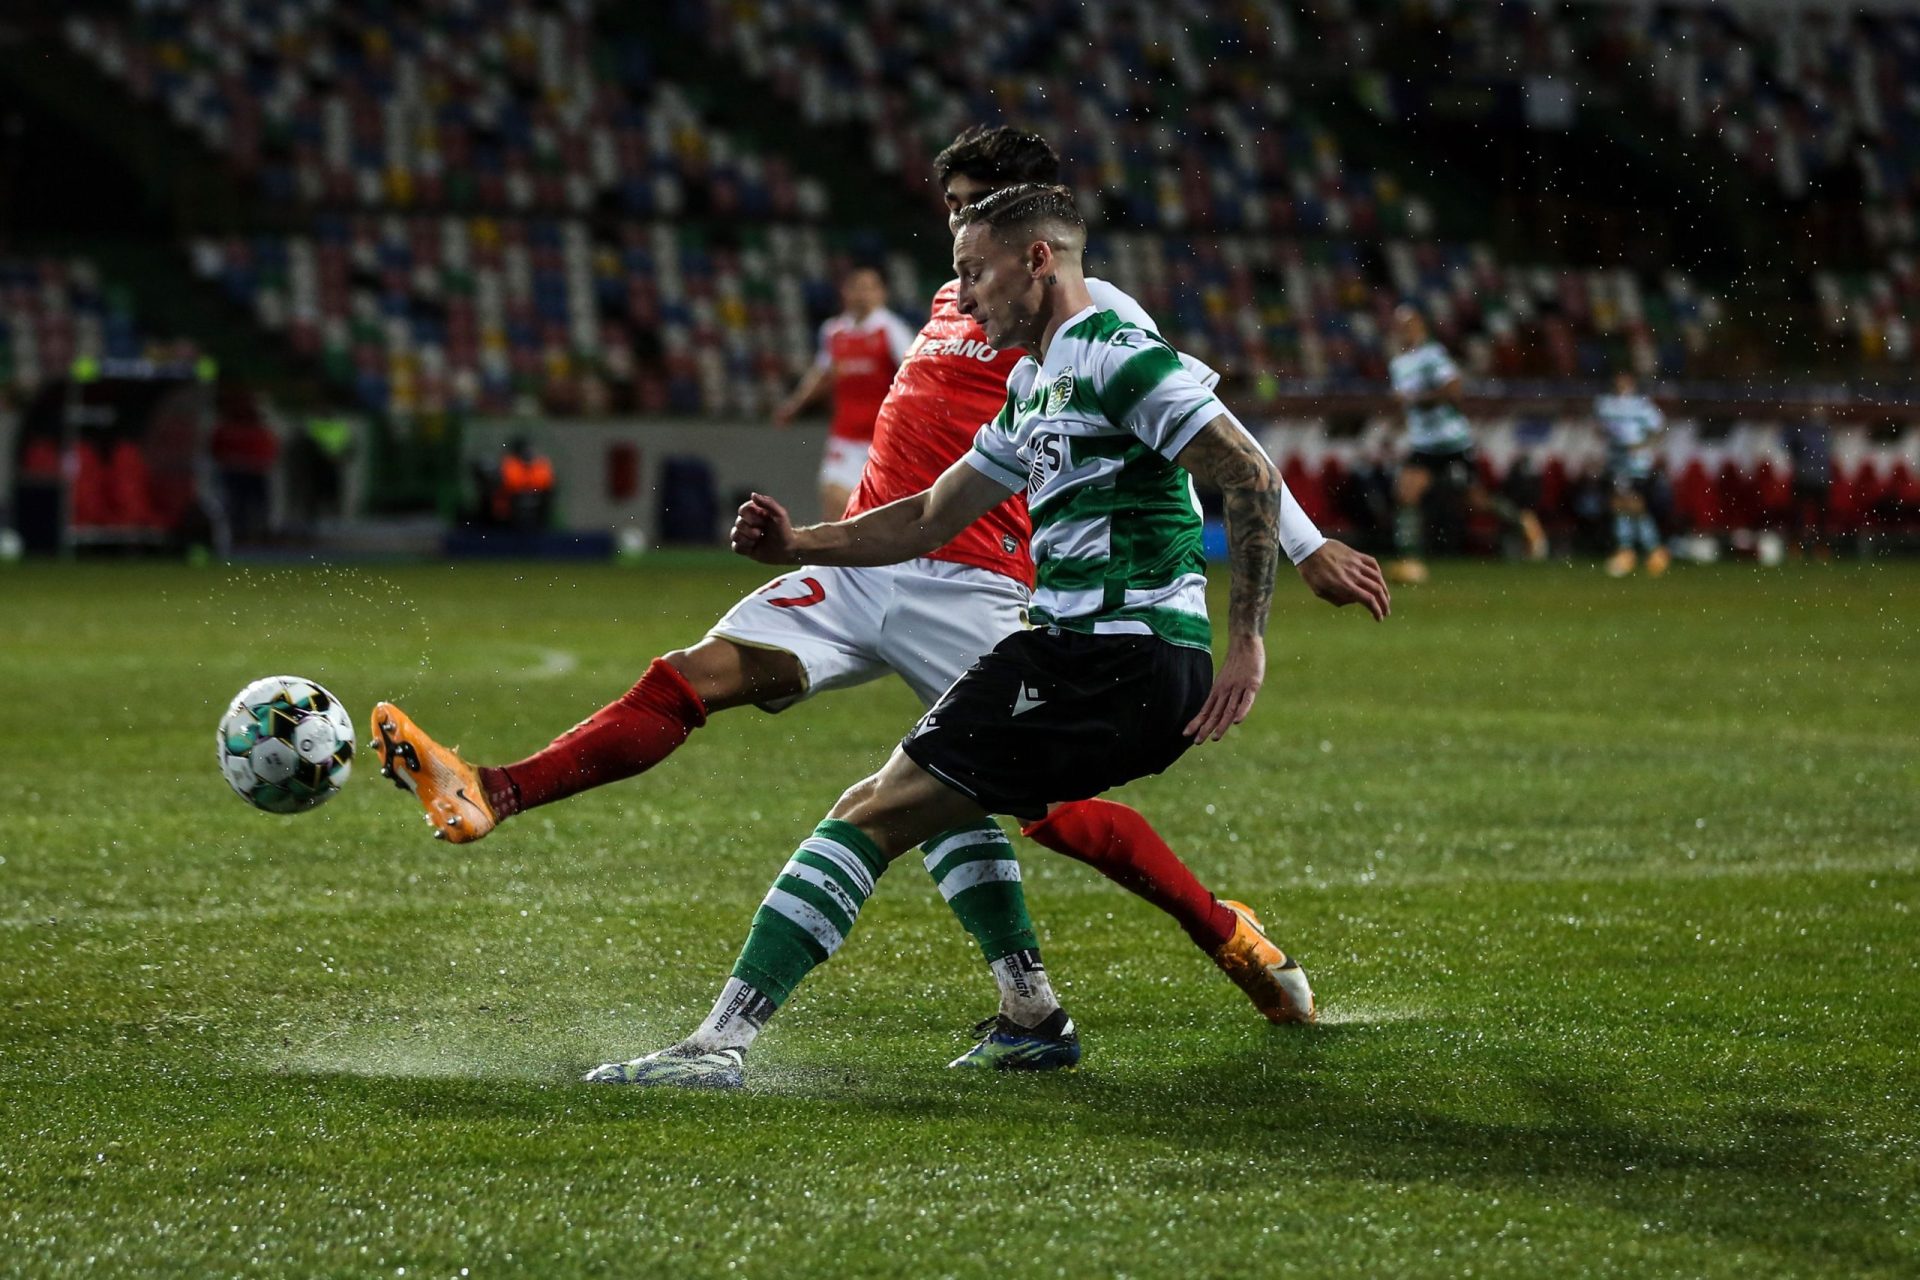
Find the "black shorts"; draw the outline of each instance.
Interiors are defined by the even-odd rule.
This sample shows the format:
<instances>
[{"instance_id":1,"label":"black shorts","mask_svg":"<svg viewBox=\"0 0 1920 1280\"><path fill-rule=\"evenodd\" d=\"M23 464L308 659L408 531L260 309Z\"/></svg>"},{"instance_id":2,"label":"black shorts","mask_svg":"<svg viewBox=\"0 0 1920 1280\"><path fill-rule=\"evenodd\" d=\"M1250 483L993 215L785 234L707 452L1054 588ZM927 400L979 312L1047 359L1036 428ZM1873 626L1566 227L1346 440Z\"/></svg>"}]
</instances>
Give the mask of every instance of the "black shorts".
<instances>
[{"instance_id":1,"label":"black shorts","mask_svg":"<svg viewBox=\"0 0 1920 1280\"><path fill-rule=\"evenodd\" d=\"M1033 820L1043 816L1050 803L1084 799L1139 777L1163 772L1192 744L1182 731L1204 704L1214 678L1211 653L1142 635L1091 635L1048 628L1013 633L966 671L904 739L901 748L921 767L992 812Z\"/></svg>"},{"instance_id":2,"label":"black shorts","mask_svg":"<svg viewBox=\"0 0 1920 1280\"><path fill-rule=\"evenodd\" d=\"M1416 450L1407 455L1402 466L1421 468L1429 472L1436 483L1463 489L1471 487L1477 480L1476 451L1471 447L1449 453L1432 453Z\"/></svg>"}]
</instances>

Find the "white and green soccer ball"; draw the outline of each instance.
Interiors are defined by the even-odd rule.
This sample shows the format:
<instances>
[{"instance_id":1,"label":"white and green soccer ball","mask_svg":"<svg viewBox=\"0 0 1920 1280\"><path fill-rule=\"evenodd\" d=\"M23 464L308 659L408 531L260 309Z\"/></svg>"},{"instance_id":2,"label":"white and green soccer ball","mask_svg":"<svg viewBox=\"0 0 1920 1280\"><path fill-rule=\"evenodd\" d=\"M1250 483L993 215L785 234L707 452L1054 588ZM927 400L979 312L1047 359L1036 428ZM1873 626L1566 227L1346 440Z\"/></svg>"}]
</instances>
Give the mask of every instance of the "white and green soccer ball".
<instances>
[{"instance_id":1,"label":"white and green soccer ball","mask_svg":"<svg viewBox=\"0 0 1920 1280\"><path fill-rule=\"evenodd\" d=\"M337 793L349 778L355 745L351 718L338 699L316 682L293 676L273 676L254 681L239 692L222 718L217 735L220 767L231 788L248 803L269 813L288 814L311 810Z\"/></svg>"}]
</instances>

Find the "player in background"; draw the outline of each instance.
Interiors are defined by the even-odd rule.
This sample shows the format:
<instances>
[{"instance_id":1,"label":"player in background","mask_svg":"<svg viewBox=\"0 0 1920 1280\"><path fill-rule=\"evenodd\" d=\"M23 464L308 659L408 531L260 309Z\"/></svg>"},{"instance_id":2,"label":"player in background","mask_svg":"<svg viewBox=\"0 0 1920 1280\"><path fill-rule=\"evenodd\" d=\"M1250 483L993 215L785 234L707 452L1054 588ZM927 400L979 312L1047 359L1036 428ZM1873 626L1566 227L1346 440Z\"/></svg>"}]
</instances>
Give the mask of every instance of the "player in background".
<instances>
[{"instance_id":1,"label":"player in background","mask_svg":"<svg viewBox=\"0 0 1920 1280\"><path fill-rule=\"evenodd\" d=\"M1424 501L1435 483L1464 494L1468 510L1490 512L1525 537L1529 559L1543 559L1547 553L1547 540L1536 515L1487 490L1479 478L1471 429L1460 405L1464 387L1457 367L1442 345L1431 338L1425 319L1413 306L1401 305L1394 313L1395 335L1401 349L1388 366L1393 390L1406 414L1408 450L1394 480L1396 560L1388 567L1389 580L1404 583L1426 582L1429 573L1422 558L1425 536Z\"/></svg>"},{"instance_id":2,"label":"player in background","mask_svg":"<svg viewBox=\"0 0 1920 1280\"><path fill-rule=\"evenodd\" d=\"M879 411L893 378L913 338L913 331L887 305L887 290L880 272L868 266L854 269L841 283L843 311L822 323L816 359L796 389L775 412L775 423L785 428L801 411L830 390L834 410L819 478L822 519L837 519L844 511L865 467Z\"/></svg>"},{"instance_id":3,"label":"player in background","mask_svg":"<svg viewBox=\"0 0 1920 1280\"><path fill-rule=\"evenodd\" d=\"M965 208L954 248L961 311L978 318L994 350L1024 349L1000 411L929 489L840 522L795 529L779 503L756 494L739 510L733 548L767 564L886 565L925 555L1022 491L1033 514L1034 629L1012 632L957 679L875 774L852 786L795 852L754 918L743 950L710 1016L690 1038L648 1056L595 1068L589 1082L738 1088L749 1046L794 988L844 941L891 860L942 830L974 828L998 812L1034 822L1051 808L1169 768L1193 743L1219 739L1248 714L1265 676L1264 636L1280 551L1283 480L1259 445L1161 338L1098 306L1081 275L1086 230L1066 187L1026 183L996 192ZM1045 982L1000 1015L953 1067L1042 1070L1074 1066L1081 1056L1075 1025ZM1228 648L1215 679L1196 478L1223 492L1231 579ZM1374 561L1328 540L1309 563L1333 576L1315 588L1336 604L1360 602L1377 619L1387 616L1389 595ZM1280 976L1309 1004L1304 975L1288 964ZM803 896L809 911L796 915L782 899Z\"/></svg>"},{"instance_id":4,"label":"player in background","mask_svg":"<svg viewBox=\"0 0 1920 1280\"><path fill-rule=\"evenodd\" d=\"M1666 428L1664 414L1650 398L1638 392L1633 374L1620 370L1614 377L1612 393L1595 398L1594 414L1606 445L1606 468L1614 517L1615 549L1605 565L1608 576L1622 577L1632 572L1638 562L1638 553L1645 553L1645 569L1650 577L1660 577L1670 565L1670 554L1663 544L1650 508L1654 478L1653 444Z\"/></svg>"},{"instance_id":5,"label":"player in background","mask_svg":"<svg viewBox=\"0 0 1920 1280\"><path fill-rule=\"evenodd\" d=\"M421 802L436 837L459 843L480 839L515 814L639 774L669 756L713 713L750 704L777 712L819 693L896 673L930 706L979 656L1025 625L1032 574L1026 505L1005 501L926 554L897 567L810 567L783 575L740 600L699 642L656 658L632 689L536 753L512 765L476 768L436 742L390 702L374 707L373 736L386 774ZM977 322L957 307L957 281L936 292L929 318L908 352L878 415L873 450L849 511L855 516L922 491L971 448L975 433L1005 402L1006 380L1022 353L994 349ZM1209 891L1136 810L1109 800L1061 807L1023 830L1044 847L1080 860L1167 913L1272 1022L1311 1020L1279 976L1288 957L1266 937L1252 911ZM1023 1006L1024 991L1043 978L1012 848L996 823L983 819L930 840L925 863L959 919L979 943L1001 989L1003 1010ZM967 130L935 160L935 175L952 219L959 206L1014 183L1055 179L1058 159L1038 136L1003 127ZM1329 600L1338 589L1337 556L1285 491L1281 492L1283 547L1305 578ZM1150 331L1153 323L1130 297L1102 281L1086 282L1100 304Z\"/></svg>"}]
</instances>

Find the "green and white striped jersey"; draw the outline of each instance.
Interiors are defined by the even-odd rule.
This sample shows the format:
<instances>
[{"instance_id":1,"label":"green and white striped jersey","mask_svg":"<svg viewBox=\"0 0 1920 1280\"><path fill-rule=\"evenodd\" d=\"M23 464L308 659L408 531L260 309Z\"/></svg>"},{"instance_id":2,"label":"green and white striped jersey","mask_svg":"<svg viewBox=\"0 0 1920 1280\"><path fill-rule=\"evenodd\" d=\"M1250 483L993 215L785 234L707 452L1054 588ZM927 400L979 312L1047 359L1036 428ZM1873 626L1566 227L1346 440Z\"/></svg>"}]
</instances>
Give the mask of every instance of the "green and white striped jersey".
<instances>
[{"instance_id":1,"label":"green and white striped jersey","mask_svg":"<svg viewBox=\"0 0 1920 1280\"><path fill-rule=\"evenodd\" d=\"M1029 356L1014 366L1002 412L978 431L968 463L1013 491L1025 490L1032 519L1036 586L1029 614L1034 623L1099 634L1152 634L1185 647L1210 648L1201 512L1190 477L1171 460L1225 408L1162 338L1092 305L1061 325L1043 363Z\"/></svg>"},{"instance_id":2,"label":"green and white striped jersey","mask_svg":"<svg viewBox=\"0 0 1920 1280\"><path fill-rule=\"evenodd\" d=\"M1457 452L1472 446L1471 430L1464 415L1453 405L1442 402L1427 406L1413 405L1407 408L1408 443L1414 451L1440 454ZM1459 375L1459 370L1443 347L1437 342L1431 341L1394 357L1389 363L1390 381L1396 392L1416 395L1436 390Z\"/></svg>"},{"instance_id":3,"label":"green and white striped jersey","mask_svg":"<svg viewBox=\"0 0 1920 1280\"><path fill-rule=\"evenodd\" d=\"M1595 416L1602 426L1607 440L1607 465L1612 472L1634 479L1646 479L1652 475L1654 461L1648 444L1665 426L1664 414L1650 398L1636 394L1623 395L1601 395L1595 401Z\"/></svg>"}]
</instances>

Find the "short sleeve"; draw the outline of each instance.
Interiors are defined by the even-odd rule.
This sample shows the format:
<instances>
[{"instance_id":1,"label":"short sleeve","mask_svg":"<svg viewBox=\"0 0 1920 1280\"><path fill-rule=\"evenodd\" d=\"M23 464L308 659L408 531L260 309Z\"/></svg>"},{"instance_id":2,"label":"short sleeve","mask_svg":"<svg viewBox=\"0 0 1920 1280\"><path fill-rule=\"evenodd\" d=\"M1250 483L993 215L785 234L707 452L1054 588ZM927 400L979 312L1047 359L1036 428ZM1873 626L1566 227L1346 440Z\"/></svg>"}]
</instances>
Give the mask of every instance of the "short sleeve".
<instances>
[{"instance_id":1,"label":"short sleeve","mask_svg":"<svg viewBox=\"0 0 1920 1280\"><path fill-rule=\"evenodd\" d=\"M896 367L903 362L915 336L914 330L896 313L889 310L884 313L883 322L888 339L890 355L893 363Z\"/></svg>"},{"instance_id":2,"label":"short sleeve","mask_svg":"<svg viewBox=\"0 0 1920 1280\"><path fill-rule=\"evenodd\" d=\"M970 466L1014 492L1019 492L1026 487L1028 471L1025 461L1021 458L1012 431L1014 398L1010 393L999 414L977 431L973 445L963 457Z\"/></svg>"},{"instance_id":3,"label":"short sleeve","mask_svg":"<svg viewBox=\"0 0 1920 1280\"><path fill-rule=\"evenodd\" d=\"M1432 358L1428 366L1428 380L1430 389L1437 389L1460 376L1460 371L1450 355L1443 349L1436 346L1432 349Z\"/></svg>"},{"instance_id":4,"label":"short sleeve","mask_svg":"<svg viewBox=\"0 0 1920 1280\"><path fill-rule=\"evenodd\" d=\"M1101 279L1087 278L1086 285L1096 307L1112 312L1122 320L1156 336L1161 336L1159 326L1137 301L1124 291ZM1220 381L1220 374L1198 358L1180 351L1179 358L1188 371L1205 387L1212 388Z\"/></svg>"},{"instance_id":5,"label":"short sleeve","mask_svg":"<svg viewBox=\"0 0 1920 1280\"><path fill-rule=\"evenodd\" d=\"M821 324L817 336L817 351L813 366L822 369L830 368L833 363L831 340L835 331L835 320L831 318Z\"/></svg>"},{"instance_id":6,"label":"short sleeve","mask_svg":"<svg viewBox=\"0 0 1920 1280\"><path fill-rule=\"evenodd\" d=\"M1178 352L1178 357L1183 367L1200 385L1210 390L1216 388L1221 378L1221 374L1196 357L1186 352Z\"/></svg>"},{"instance_id":7,"label":"short sleeve","mask_svg":"<svg viewBox=\"0 0 1920 1280\"><path fill-rule=\"evenodd\" d=\"M1394 391L1402 393L1410 393L1419 390L1417 372L1410 361L1403 356L1393 360L1389 365L1390 381Z\"/></svg>"},{"instance_id":8,"label":"short sleeve","mask_svg":"<svg viewBox=\"0 0 1920 1280\"><path fill-rule=\"evenodd\" d=\"M1097 278L1087 278L1085 282L1090 296L1098 309L1113 312L1122 320L1156 335L1160 333L1159 327L1139 303L1127 293L1108 282Z\"/></svg>"},{"instance_id":9,"label":"short sleeve","mask_svg":"<svg viewBox=\"0 0 1920 1280\"><path fill-rule=\"evenodd\" d=\"M1209 422L1228 411L1218 398L1190 372L1176 352L1161 339L1136 329L1121 329L1104 343L1094 393L1103 414L1171 461Z\"/></svg>"}]
</instances>

